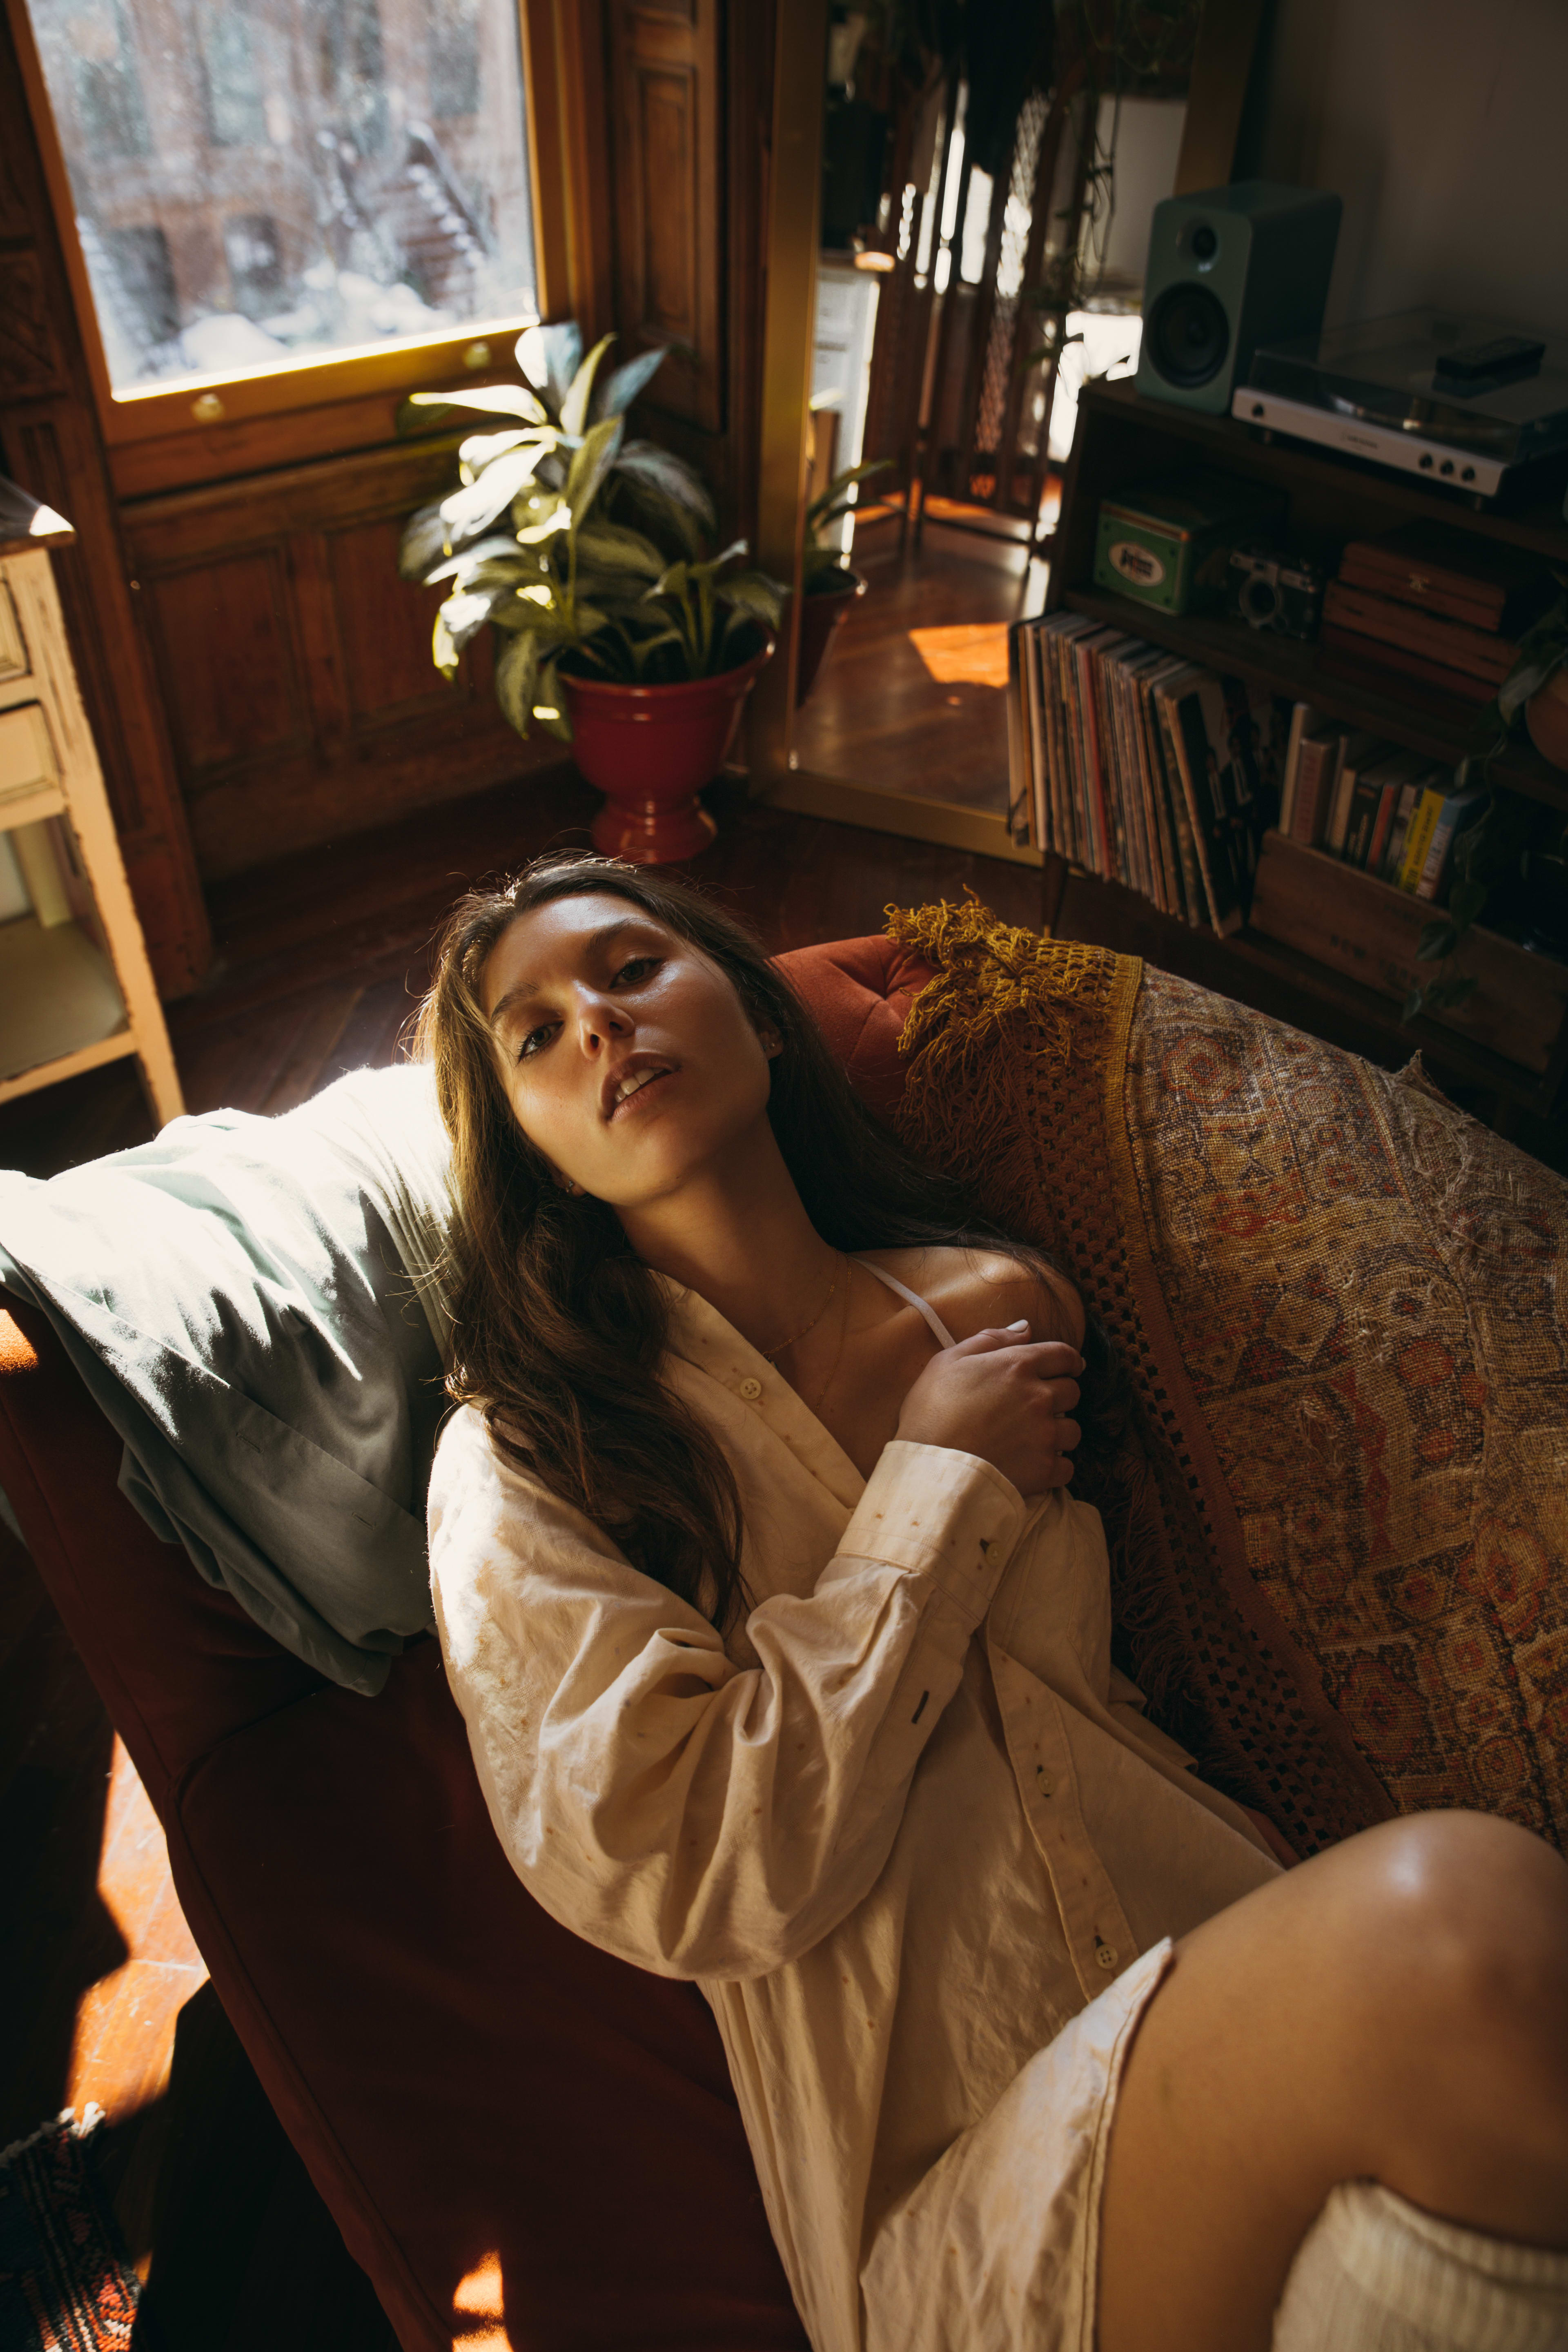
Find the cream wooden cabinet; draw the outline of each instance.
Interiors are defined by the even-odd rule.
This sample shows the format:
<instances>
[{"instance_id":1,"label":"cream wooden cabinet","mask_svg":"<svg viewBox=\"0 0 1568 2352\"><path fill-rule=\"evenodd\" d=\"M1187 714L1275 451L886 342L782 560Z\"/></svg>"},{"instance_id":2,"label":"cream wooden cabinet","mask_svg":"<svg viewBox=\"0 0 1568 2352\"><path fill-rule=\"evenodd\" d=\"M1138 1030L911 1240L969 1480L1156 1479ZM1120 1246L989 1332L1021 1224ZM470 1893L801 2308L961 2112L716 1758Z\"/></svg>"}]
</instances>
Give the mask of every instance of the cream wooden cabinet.
<instances>
[{"instance_id":1,"label":"cream wooden cabinet","mask_svg":"<svg viewBox=\"0 0 1568 2352\"><path fill-rule=\"evenodd\" d=\"M71 542L68 522L0 478L0 1102L121 1056L135 1055L151 1108L159 1126L184 1108L169 1037L121 858L95 747L79 690L51 567L51 551Z\"/></svg>"}]
</instances>

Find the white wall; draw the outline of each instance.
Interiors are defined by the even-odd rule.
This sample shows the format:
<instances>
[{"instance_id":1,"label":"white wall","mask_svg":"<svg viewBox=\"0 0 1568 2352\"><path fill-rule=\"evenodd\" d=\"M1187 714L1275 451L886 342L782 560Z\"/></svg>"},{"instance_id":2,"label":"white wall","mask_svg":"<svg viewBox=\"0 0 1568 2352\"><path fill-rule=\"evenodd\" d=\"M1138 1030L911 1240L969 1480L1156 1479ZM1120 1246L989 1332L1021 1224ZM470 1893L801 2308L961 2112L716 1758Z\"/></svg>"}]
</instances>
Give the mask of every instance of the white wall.
<instances>
[{"instance_id":1,"label":"white wall","mask_svg":"<svg viewBox=\"0 0 1568 2352\"><path fill-rule=\"evenodd\" d=\"M1346 205L1326 318L1331 325L1428 303L1462 308L1542 331L1568 335L1568 0L1279 0L1252 162L1259 176L1339 192Z\"/></svg>"}]
</instances>

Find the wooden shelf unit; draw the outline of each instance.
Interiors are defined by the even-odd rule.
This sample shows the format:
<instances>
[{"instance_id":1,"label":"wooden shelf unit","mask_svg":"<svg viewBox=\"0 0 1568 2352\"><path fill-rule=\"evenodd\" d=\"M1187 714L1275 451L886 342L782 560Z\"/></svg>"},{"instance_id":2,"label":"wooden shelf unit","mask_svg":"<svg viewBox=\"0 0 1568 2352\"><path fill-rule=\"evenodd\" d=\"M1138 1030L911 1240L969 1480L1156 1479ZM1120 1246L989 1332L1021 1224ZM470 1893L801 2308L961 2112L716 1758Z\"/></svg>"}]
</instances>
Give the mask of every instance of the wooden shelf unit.
<instances>
[{"instance_id":1,"label":"wooden shelf unit","mask_svg":"<svg viewBox=\"0 0 1568 2352\"><path fill-rule=\"evenodd\" d=\"M1514 508L1477 510L1462 497L1272 437L1229 417L1209 417L1139 397L1130 383L1086 385L1054 543L1047 610L1076 610L1221 673L1236 675L1448 766L1468 750L1475 709L1334 650L1282 637L1218 614L1173 616L1092 584L1098 515L1102 499L1184 466L1202 464L1284 488L1289 499L1289 543L1333 571L1342 546L1419 517L1568 564L1560 480L1552 500L1536 493ZM1152 960L1194 974L1247 1001L1258 1001L1310 1032L1355 1037L1362 1051L1377 1045L1389 1060L1416 1049L1460 1084L1540 1116L1552 1115L1568 1067L1568 1024L1544 1072L1528 1071L1436 1020L1404 1021L1390 997L1249 929L1193 950L1190 929L1142 901L1133 916L1131 891L1077 873L1054 855L1047 862L1047 910L1055 923L1068 916L1075 934L1121 947L1136 932ZM1493 763L1499 787L1568 813L1568 779L1523 742Z\"/></svg>"},{"instance_id":2,"label":"wooden shelf unit","mask_svg":"<svg viewBox=\"0 0 1568 2352\"><path fill-rule=\"evenodd\" d=\"M60 818L67 828L85 889L80 919L39 907L0 926L0 1103L122 1056L135 1056L154 1120L161 1125L182 1113L183 1097L160 1001L132 898L95 747L75 677L49 551L71 542L72 531L59 515L0 479L0 832L11 835Z\"/></svg>"}]
</instances>

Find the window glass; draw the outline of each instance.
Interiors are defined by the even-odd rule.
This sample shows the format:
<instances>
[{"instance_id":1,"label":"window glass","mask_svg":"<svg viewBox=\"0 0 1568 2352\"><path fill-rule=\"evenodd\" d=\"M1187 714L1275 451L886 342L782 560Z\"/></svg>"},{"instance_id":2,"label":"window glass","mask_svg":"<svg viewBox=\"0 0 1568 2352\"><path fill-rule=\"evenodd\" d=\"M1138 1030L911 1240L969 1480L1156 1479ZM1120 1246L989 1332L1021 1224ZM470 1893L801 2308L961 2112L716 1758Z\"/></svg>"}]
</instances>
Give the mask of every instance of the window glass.
<instances>
[{"instance_id":1,"label":"window glass","mask_svg":"<svg viewBox=\"0 0 1568 2352\"><path fill-rule=\"evenodd\" d=\"M365 344L460 333L470 322L532 315L536 305L517 0L29 0L114 390L121 394L203 374L226 375Z\"/></svg>"}]
</instances>

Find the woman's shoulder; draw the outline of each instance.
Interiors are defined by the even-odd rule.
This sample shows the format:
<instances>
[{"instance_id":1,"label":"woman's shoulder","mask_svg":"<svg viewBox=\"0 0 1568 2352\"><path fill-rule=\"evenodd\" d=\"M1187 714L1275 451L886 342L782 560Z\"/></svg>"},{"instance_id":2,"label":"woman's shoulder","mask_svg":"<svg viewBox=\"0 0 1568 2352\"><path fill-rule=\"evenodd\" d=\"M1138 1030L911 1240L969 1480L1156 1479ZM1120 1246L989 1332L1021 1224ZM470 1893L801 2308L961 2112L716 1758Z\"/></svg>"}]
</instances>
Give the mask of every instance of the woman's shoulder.
<instances>
[{"instance_id":1,"label":"woman's shoulder","mask_svg":"<svg viewBox=\"0 0 1568 2352\"><path fill-rule=\"evenodd\" d=\"M1022 1318L1028 1321L1035 1339L1060 1339L1080 1348L1084 1330L1084 1312L1076 1289L1064 1275L1019 1260L1005 1251L991 1248L931 1245L909 1248L875 1249L863 1253L930 1304L958 1342L984 1329L1004 1328Z\"/></svg>"}]
</instances>

